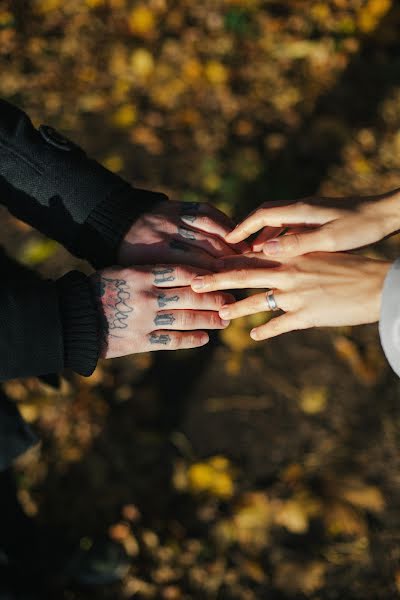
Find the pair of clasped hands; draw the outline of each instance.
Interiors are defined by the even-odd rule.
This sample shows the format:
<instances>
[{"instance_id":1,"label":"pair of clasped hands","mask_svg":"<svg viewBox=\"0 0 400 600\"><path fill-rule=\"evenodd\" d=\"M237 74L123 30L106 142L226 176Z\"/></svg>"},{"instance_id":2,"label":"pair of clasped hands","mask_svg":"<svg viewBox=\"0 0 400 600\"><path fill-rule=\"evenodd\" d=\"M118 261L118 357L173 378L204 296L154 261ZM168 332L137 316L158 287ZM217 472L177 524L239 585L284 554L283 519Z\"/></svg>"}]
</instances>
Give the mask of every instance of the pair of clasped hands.
<instances>
[{"instance_id":1,"label":"pair of clasped hands","mask_svg":"<svg viewBox=\"0 0 400 600\"><path fill-rule=\"evenodd\" d=\"M226 328L232 319L271 310L266 293L272 290L275 303L280 310L275 318L253 329L250 334L254 340L265 340L286 332L320 326L341 326L378 322L383 284L391 263L348 252L372 244L400 229L400 189L389 193L372 197L328 198L314 197L292 202L266 202L235 227L227 216L208 204L164 202L134 222L119 248L119 263L127 267L107 269L102 273L107 281L114 281L116 277L126 282L126 294L123 300L129 310L122 330L112 332L104 356L109 357L137 352L198 347L209 342L206 330ZM226 290L259 289L257 293L238 301ZM109 304L112 313L112 298Z\"/></svg>"}]
</instances>

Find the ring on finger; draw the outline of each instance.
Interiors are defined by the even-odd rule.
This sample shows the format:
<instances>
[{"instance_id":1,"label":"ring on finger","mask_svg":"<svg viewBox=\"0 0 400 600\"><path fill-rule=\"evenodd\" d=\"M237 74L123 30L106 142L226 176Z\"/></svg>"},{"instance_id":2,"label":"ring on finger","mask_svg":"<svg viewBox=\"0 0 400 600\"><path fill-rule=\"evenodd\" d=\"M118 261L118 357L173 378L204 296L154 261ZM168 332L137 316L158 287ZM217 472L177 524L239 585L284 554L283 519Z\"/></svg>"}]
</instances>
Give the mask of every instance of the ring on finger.
<instances>
[{"instance_id":1,"label":"ring on finger","mask_svg":"<svg viewBox=\"0 0 400 600\"><path fill-rule=\"evenodd\" d=\"M280 309L275 298L274 292L273 290L269 290L266 294L266 299L268 306L269 310L273 311L273 312L281 310Z\"/></svg>"}]
</instances>

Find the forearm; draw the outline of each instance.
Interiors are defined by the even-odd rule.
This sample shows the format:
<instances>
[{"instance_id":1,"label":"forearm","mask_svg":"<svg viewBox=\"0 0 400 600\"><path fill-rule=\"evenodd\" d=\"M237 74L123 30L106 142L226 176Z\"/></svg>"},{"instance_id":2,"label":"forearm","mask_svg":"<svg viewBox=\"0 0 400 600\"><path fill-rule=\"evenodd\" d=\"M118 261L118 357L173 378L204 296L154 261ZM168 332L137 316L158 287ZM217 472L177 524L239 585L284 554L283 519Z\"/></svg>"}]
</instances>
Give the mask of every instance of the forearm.
<instances>
[{"instance_id":1,"label":"forearm","mask_svg":"<svg viewBox=\"0 0 400 600\"><path fill-rule=\"evenodd\" d=\"M120 241L134 220L143 212L151 209L153 205L166 197L160 194L136 189L119 177L105 169L98 163L88 158L81 149L50 128L42 125L37 131L25 113L8 103L0 100L0 199L15 216L27 222L47 235L60 242L76 255L87 259L97 267L115 263Z\"/></svg>"}]
</instances>

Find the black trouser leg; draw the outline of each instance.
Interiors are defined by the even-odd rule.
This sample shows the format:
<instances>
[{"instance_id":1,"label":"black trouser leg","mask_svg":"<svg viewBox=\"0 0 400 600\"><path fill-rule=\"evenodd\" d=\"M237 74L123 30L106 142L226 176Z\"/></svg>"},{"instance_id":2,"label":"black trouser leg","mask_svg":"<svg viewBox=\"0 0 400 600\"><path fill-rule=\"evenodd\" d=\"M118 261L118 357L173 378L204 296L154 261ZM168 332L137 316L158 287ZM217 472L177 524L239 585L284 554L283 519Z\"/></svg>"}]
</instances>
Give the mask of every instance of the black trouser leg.
<instances>
[{"instance_id":1,"label":"black trouser leg","mask_svg":"<svg viewBox=\"0 0 400 600\"><path fill-rule=\"evenodd\" d=\"M34 553L34 546L36 542L36 535L34 522L24 512L17 498L17 490L15 480L11 469L7 469L6 471L0 472L0 549L7 557L11 564L23 561Z\"/></svg>"}]
</instances>

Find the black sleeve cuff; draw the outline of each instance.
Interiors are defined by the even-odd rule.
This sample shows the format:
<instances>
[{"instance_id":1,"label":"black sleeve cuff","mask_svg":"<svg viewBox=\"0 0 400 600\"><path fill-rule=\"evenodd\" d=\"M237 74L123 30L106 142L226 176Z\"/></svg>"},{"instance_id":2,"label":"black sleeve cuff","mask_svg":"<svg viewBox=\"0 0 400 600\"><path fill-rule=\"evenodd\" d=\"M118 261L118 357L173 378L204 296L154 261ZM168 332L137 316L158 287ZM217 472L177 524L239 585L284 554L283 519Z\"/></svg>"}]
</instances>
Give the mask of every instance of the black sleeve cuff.
<instances>
[{"instance_id":1,"label":"black sleeve cuff","mask_svg":"<svg viewBox=\"0 0 400 600\"><path fill-rule=\"evenodd\" d=\"M71 271L56 282L59 296L60 313L63 332L64 360L64 366L84 376L90 376L96 368L100 350L100 319L89 279L81 273L76 271Z\"/></svg>"},{"instance_id":2,"label":"black sleeve cuff","mask_svg":"<svg viewBox=\"0 0 400 600\"><path fill-rule=\"evenodd\" d=\"M98 204L90 214L82 228L78 250L79 255L85 258L96 268L101 268L118 263L117 257L119 245L132 224L143 212L149 212L157 204L163 201L168 201L168 197L164 194L135 188L126 185Z\"/></svg>"}]
</instances>

